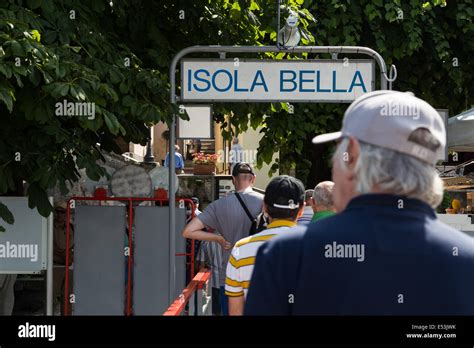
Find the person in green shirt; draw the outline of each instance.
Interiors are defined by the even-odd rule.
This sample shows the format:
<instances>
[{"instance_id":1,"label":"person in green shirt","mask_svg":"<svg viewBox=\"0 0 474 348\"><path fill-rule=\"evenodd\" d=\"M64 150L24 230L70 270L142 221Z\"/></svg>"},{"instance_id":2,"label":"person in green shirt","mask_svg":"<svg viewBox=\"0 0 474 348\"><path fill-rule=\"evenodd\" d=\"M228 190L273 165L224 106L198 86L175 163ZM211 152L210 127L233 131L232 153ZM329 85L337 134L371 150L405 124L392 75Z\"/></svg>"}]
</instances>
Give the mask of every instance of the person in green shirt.
<instances>
[{"instance_id":1,"label":"person in green shirt","mask_svg":"<svg viewBox=\"0 0 474 348\"><path fill-rule=\"evenodd\" d=\"M314 222L326 217L331 216L335 214L335 210L334 206L332 193L334 185L333 181L323 181L318 184L315 188L313 193L312 202L312 206L314 213L311 222Z\"/></svg>"}]
</instances>

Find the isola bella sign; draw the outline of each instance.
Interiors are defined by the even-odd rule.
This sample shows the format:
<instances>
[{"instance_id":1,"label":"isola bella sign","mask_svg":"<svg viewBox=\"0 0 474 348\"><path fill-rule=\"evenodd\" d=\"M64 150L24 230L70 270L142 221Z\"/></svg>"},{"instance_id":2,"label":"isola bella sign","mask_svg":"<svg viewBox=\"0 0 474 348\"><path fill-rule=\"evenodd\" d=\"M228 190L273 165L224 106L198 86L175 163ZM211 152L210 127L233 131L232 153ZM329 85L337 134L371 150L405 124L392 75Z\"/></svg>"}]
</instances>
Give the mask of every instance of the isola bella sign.
<instances>
[{"instance_id":1,"label":"isola bella sign","mask_svg":"<svg viewBox=\"0 0 474 348\"><path fill-rule=\"evenodd\" d=\"M182 64L181 75L181 101L189 102L194 101L265 102L282 101L287 102L296 101L319 102L351 102L361 95L375 89L374 73L374 62L370 60L262 60L183 59Z\"/></svg>"}]
</instances>

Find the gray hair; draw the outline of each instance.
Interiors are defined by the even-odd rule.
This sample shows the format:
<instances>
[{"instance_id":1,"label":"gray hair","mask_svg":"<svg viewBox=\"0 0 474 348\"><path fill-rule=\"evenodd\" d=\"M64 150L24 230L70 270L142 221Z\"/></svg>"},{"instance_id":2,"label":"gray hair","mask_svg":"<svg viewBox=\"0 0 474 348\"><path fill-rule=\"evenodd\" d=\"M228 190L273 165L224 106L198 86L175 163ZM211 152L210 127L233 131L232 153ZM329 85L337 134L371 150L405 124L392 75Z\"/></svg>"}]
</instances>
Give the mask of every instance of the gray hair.
<instances>
[{"instance_id":1,"label":"gray hair","mask_svg":"<svg viewBox=\"0 0 474 348\"><path fill-rule=\"evenodd\" d=\"M435 209L441 203L443 196L443 184L434 167L414 157L381 147L372 145L359 141L360 147L360 155L355 165L356 185L356 191L361 194L370 193L375 186L385 192L391 193L421 200ZM341 166L341 168L345 168L348 159L347 149L349 142L349 138L343 138L336 151L333 157L333 162L337 160Z\"/></svg>"},{"instance_id":2,"label":"gray hair","mask_svg":"<svg viewBox=\"0 0 474 348\"><path fill-rule=\"evenodd\" d=\"M325 181L318 183L314 190L313 194L313 198L316 203L317 204L327 208L332 208L334 204L333 201L333 197L332 193L333 191L334 183L330 181Z\"/></svg>"}]
</instances>

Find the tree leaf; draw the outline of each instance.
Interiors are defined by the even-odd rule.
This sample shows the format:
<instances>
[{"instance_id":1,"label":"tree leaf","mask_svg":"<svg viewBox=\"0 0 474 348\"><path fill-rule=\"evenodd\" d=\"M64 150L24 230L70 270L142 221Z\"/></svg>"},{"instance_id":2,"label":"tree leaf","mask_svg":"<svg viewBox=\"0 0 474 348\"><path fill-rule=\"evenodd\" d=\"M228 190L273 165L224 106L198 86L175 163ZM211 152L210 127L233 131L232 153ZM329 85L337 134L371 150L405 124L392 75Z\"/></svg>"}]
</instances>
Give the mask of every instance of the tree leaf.
<instances>
[{"instance_id":1,"label":"tree leaf","mask_svg":"<svg viewBox=\"0 0 474 348\"><path fill-rule=\"evenodd\" d=\"M68 94L69 88L70 87L69 84L65 83L61 84L60 85L60 89L59 94L64 97L65 96Z\"/></svg>"},{"instance_id":2,"label":"tree leaf","mask_svg":"<svg viewBox=\"0 0 474 348\"><path fill-rule=\"evenodd\" d=\"M9 88L5 85L0 85L0 100L4 102L8 109L10 113L13 111L13 105L14 97L13 90Z\"/></svg>"},{"instance_id":3,"label":"tree leaf","mask_svg":"<svg viewBox=\"0 0 474 348\"><path fill-rule=\"evenodd\" d=\"M116 117L114 114L109 112L105 110L103 110L103 112L104 120L108 128L112 134L117 135L119 131L120 126L121 126Z\"/></svg>"},{"instance_id":4,"label":"tree leaf","mask_svg":"<svg viewBox=\"0 0 474 348\"><path fill-rule=\"evenodd\" d=\"M11 225L13 225L15 221L13 215L6 205L4 203L0 202L0 218L1 218L7 223Z\"/></svg>"},{"instance_id":5,"label":"tree leaf","mask_svg":"<svg viewBox=\"0 0 474 348\"><path fill-rule=\"evenodd\" d=\"M33 10L38 8L41 7L42 0L28 0L27 3L29 7Z\"/></svg>"},{"instance_id":6,"label":"tree leaf","mask_svg":"<svg viewBox=\"0 0 474 348\"><path fill-rule=\"evenodd\" d=\"M4 64L0 64L0 72L2 72L5 76L7 79L11 78L12 74L12 70L11 69L8 65Z\"/></svg>"},{"instance_id":7,"label":"tree leaf","mask_svg":"<svg viewBox=\"0 0 474 348\"><path fill-rule=\"evenodd\" d=\"M12 54L17 57L21 57L25 55L25 53L21 45L18 41L11 41L10 46L12 50Z\"/></svg>"},{"instance_id":8,"label":"tree leaf","mask_svg":"<svg viewBox=\"0 0 474 348\"><path fill-rule=\"evenodd\" d=\"M29 196L28 202L29 208L33 209L36 207L38 211L42 216L46 217L50 214L53 209L50 203L46 191L36 182L34 182L29 185L28 190L28 198Z\"/></svg>"}]
</instances>

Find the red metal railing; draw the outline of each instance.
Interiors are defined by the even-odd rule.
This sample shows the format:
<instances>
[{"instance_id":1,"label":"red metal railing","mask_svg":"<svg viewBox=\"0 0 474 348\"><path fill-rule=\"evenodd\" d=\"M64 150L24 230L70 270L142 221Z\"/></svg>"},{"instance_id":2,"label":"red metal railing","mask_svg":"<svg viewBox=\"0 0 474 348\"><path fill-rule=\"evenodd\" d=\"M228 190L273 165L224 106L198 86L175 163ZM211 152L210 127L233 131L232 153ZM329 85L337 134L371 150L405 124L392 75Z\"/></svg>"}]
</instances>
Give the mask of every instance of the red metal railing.
<instances>
[{"instance_id":1,"label":"red metal railing","mask_svg":"<svg viewBox=\"0 0 474 348\"><path fill-rule=\"evenodd\" d=\"M196 275L188 285L181 293L178 297L163 314L165 316L177 316L181 315L187 304L195 293L199 290L202 290L208 281L211 275L211 271L206 269L201 269Z\"/></svg>"},{"instance_id":2,"label":"red metal railing","mask_svg":"<svg viewBox=\"0 0 474 348\"><path fill-rule=\"evenodd\" d=\"M131 289L133 261L133 254L132 250L133 246L132 240L133 218L133 206L132 202L152 201L157 202L162 206L164 202L169 202L168 198L161 198L156 197L152 198L140 197L107 197L103 194L99 194L94 197L71 197L67 202L66 217L66 221L70 222L70 217L71 201L98 201L100 205L104 201L117 201L128 202L128 229L129 249L127 287L127 302L126 315L128 316L132 315L131 296ZM65 278L64 301L64 315L69 315L69 262L70 240L70 224L66 223L66 257ZM194 240L191 240L191 253L186 253L174 254L177 256L190 256L190 279L194 279L194 261L195 257L194 253L195 249ZM191 217L195 218L195 203L190 199L177 197L176 202L184 201L186 203L190 204L192 213Z\"/></svg>"}]
</instances>

